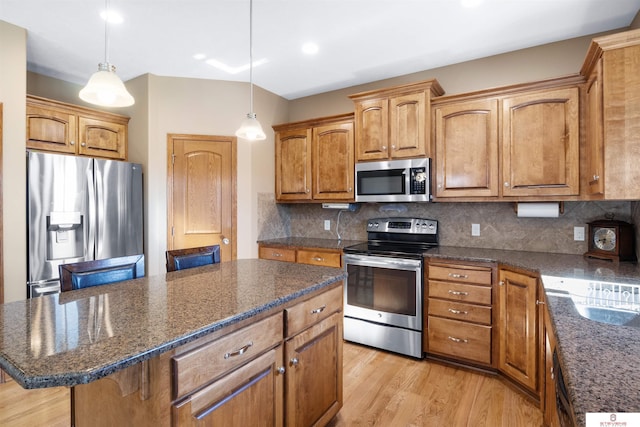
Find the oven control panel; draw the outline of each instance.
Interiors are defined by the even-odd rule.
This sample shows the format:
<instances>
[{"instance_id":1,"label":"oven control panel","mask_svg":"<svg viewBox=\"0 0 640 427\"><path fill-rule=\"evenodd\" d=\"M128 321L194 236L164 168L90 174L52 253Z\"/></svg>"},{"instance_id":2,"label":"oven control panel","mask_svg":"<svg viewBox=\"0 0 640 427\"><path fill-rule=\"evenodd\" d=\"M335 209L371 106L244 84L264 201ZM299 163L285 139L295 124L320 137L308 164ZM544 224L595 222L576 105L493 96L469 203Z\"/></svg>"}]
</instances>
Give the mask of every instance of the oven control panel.
<instances>
[{"instance_id":1,"label":"oven control panel","mask_svg":"<svg viewBox=\"0 0 640 427\"><path fill-rule=\"evenodd\" d=\"M382 232L391 233L414 234L437 234L438 225L436 220L417 218L376 218L368 220L367 226L367 232Z\"/></svg>"}]
</instances>

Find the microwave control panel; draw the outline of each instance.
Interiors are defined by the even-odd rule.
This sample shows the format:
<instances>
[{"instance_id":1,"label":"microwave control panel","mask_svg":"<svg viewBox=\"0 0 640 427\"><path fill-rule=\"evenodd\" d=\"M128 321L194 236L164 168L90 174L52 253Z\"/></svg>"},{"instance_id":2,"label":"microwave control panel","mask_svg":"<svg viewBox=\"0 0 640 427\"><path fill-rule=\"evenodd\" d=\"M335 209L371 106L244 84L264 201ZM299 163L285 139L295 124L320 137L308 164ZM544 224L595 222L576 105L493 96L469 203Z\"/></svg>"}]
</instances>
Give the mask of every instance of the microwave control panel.
<instances>
[{"instance_id":1,"label":"microwave control panel","mask_svg":"<svg viewBox=\"0 0 640 427\"><path fill-rule=\"evenodd\" d=\"M419 167L415 168L410 168L410 194L426 194L427 176L425 167Z\"/></svg>"}]
</instances>

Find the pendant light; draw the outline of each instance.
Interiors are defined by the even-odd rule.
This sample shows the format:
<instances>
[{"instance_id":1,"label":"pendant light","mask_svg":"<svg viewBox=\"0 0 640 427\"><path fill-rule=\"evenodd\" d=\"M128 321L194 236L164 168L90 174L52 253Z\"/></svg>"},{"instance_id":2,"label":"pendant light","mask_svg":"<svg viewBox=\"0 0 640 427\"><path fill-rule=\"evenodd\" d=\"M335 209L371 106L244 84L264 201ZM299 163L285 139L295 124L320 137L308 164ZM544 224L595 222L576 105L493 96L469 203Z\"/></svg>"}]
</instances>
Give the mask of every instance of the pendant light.
<instances>
[{"instance_id":1,"label":"pendant light","mask_svg":"<svg viewBox=\"0 0 640 427\"><path fill-rule=\"evenodd\" d=\"M126 107L134 104L134 99L129 93L120 79L115 72L115 66L111 65L108 60L109 38L108 30L109 28L109 0L105 0L105 61L98 64L98 71L91 76L86 86L79 92L79 96L82 100L95 105L110 107Z\"/></svg>"},{"instance_id":2,"label":"pendant light","mask_svg":"<svg viewBox=\"0 0 640 427\"><path fill-rule=\"evenodd\" d=\"M250 83L250 111L242 122L240 127L235 133L238 137L250 140L263 140L267 138L253 110L253 81L252 77L253 71L252 26L252 8L253 0L250 0L250 17L249 22L250 26L249 39L249 61Z\"/></svg>"}]
</instances>

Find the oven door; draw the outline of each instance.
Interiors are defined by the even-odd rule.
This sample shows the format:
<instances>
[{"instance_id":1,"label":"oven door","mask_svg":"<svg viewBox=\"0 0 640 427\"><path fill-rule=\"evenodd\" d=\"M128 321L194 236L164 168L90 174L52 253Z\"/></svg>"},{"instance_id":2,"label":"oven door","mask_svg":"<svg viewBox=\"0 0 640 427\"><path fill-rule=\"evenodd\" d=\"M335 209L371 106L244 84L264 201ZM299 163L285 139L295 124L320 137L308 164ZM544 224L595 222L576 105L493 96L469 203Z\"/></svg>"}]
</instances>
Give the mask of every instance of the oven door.
<instances>
[{"instance_id":1,"label":"oven door","mask_svg":"<svg viewBox=\"0 0 640 427\"><path fill-rule=\"evenodd\" d=\"M422 331L422 259L410 259L368 255L344 254L344 264L348 276L345 280L344 295L344 316L397 327Z\"/></svg>"}]
</instances>

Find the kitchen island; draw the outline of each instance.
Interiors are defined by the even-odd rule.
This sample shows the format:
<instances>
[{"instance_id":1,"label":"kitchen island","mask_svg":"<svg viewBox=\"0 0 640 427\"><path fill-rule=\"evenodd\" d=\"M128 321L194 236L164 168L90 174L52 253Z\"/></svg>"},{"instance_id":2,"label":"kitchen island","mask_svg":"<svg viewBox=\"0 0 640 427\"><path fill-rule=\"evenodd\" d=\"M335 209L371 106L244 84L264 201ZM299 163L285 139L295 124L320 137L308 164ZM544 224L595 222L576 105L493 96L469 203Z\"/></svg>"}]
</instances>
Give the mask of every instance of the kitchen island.
<instances>
[{"instance_id":1,"label":"kitchen island","mask_svg":"<svg viewBox=\"0 0 640 427\"><path fill-rule=\"evenodd\" d=\"M331 348L339 352L331 357L341 363L341 323L326 321L340 318L343 270L339 269L261 260L238 260L119 283L0 305L0 366L24 388L74 386L76 415L92 411L89 400L103 396L111 400L108 383L117 385L116 390L124 400L109 402L110 411L121 406L123 413L133 405L140 406L140 414L126 414L132 422L138 416L146 423L169 425L185 405L193 403L191 396L206 389L230 367L235 368L251 359L236 363L236 355L224 348L224 359L230 361L218 371L205 370L212 378L199 377L198 366L217 361L198 358L214 348L221 338L238 334L240 339L245 339L246 331L257 333L257 337L245 350L235 349L243 356L255 350L257 359L274 355L273 374L283 365L283 346L317 327L324 328L323 333L334 330ZM317 310L319 317L312 319L298 308ZM282 390L282 378L271 378L276 390ZM334 378L334 384L340 384L338 410L341 403L341 378ZM276 406L274 418L282 417ZM237 345L232 339L227 345ZM98 411L92 415L101 419Z\"/></svg>"}]
</instances>

